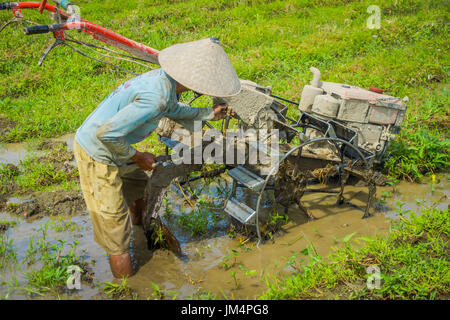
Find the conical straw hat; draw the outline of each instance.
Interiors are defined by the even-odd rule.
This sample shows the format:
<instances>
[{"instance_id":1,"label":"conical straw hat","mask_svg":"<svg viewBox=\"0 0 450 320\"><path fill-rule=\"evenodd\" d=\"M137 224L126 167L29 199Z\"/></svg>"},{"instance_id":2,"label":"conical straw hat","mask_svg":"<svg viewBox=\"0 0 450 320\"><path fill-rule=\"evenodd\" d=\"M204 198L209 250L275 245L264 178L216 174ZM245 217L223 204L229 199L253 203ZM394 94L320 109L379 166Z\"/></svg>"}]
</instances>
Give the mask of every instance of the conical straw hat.
<instances>
[{"instance_id":1,"label":"conical straw hat","mask_svg":"<svg viewBox=\"0 0 450 320\"><path fill-rule=\"evenodd\" d=\"M161 66L172 78L187 88L199 93L215 97L226 97L233 96L239 93L241 85L238 77L231 63L216 37L196 41L174 45L162 50L159 54L158 59Z\"/></svg>"}]
</instances>

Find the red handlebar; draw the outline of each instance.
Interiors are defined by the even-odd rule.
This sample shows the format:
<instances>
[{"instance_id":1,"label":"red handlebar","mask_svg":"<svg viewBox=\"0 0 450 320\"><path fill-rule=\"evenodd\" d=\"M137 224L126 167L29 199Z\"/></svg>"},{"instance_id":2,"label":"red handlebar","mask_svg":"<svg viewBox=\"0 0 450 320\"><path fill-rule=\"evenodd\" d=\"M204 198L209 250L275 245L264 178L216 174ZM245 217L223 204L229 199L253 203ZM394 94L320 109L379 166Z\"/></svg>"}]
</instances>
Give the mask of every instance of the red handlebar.
<instances>
[{"instance_id":1,"label":"red handlebar","mask_svg":"<svg viewBox=\"0 0 450 320\"><path fill-rule=\"evenodd\" d=\"M43 11L47 2L47 0L43 0L41 4L40 3L39 12L41 15Z\"/></svg>"},{"instance_id":2,"label":"red handlebar","mask_svg":"<svg viewBox=\"0 0 450 320\"><path fill-rule=\"evenodd\" d=\"M81 30L90 34L96 39L119 48L131 54L139 57L152 63L158 64L158 58L159 51L145 45L136 42L123 36L86 20L82 20L81 22L72 22L61 24L46 25L26 27L25 32L27 35L61 31L74 29Z\"/></svg>"}]
</instances>

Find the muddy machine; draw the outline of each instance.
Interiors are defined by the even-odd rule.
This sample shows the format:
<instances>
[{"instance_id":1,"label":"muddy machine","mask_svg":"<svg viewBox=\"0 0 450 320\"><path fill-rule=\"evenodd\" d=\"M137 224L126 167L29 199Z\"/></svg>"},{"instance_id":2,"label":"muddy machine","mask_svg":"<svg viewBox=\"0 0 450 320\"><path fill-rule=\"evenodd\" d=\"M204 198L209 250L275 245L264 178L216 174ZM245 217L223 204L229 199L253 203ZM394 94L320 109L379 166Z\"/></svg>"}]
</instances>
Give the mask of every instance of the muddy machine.
<instances>
[{"instance_id":1,"label":"muddy machine","mask_svg":"<svg viewBox=\"0 0 450 320\"><path fill-rule=\"evenodd\" d=\"M271 164L247 161L227 165L209 172L203 172L199 177L211 177L225 173L233 180L231 193L224 202L223 207L234 223L253 228L260 242L264 240L264 224L269 213L281 206L287 211L292 204L297 204L310 218L314 218L304 205L301 199L306 192L336 193L336 204L351 204L344 196L344 189L349 179L357 179L367 186L367 200L363 216L368 218L377 183L382 183L383 177L374 169L382 159L390 142L399 131L406 111L405 99L385 95L380 89L372 87L368 90L350 85L322 81L320 71L311 66L312 81L302 89L300 102L296 102L273 95L271 87L262 86L248 80L241 80L242 90L237 96L224 99L213 98L214 104L225 103L234 108L239 130L254 129L265 134L257 140L245 142L246 150L252 149L275 158ZM0 10L12 10L13 18L2 27L0 31L12 23L35 24L25 19L22 10L31 9L50 12L56 24L26 26L24 30L27 35L52 33L55 40L45 51L38 64L43 62L52 49L63 44L86 57L95 59L79 49L85 48L99 52L107 50L107 57L130 61L141 65L158 64L158 51L145 45L136 42L79 17L75 6L68 1L57 0L55 6L43 2L10 2L0 3ZM174 179L182 183L186 181L185 177L189 172L202 170L201 165L183 165L167 169L160 167L153 172L147 189L147 216L145 228L149 237L160 208L163 196ZM89 34L96 40L103 42L125 52L120 52L76 39L69 35L69 31L75 34L75 30ZM163 121L158 131L161 137L170 137L176 126L168 121ZM238 197L238 188L253 195L244 201ZM222 124L222 133L229 131L231 115ZM104 62L125 72L137 74L108 62ZM276 144L277 150L267 146Z\"/></svg>"},{"instance_id":2,"label":"muddy machine","mask_svg":"<svg viewBox=\"0 0 450 320\"><path fill-rule=\"evenodd\" d=\"M268 130L279 129L279 158L267 175L261 175L262 165L241 165L228 170L228 174L233 180L233 191L225 206L225 212L241 223L255 225L260 241L261 237L259 230L261 222L267 220L267 210L264 210L263 202L275 203L284 207L286 212L290 205L296 203L310 218L314 218L302 203L301 198L306 192L337 193L337 204L349 203L343 196L345 184L350 176L366 184L368 188L367 201L363 217L367 218L377 184L383 184L383 176L373 168L380 162L391 140L400 129L406 110L405 100L383 94L379 88L363 89L355 86L321 81L321 75L318 69L311 67L312 79L310 84L304 86L299 103L273 95L270 87L264 87L250 81L242 80L242 92L237 96L225 99L214 99L216 103L226 103L232 106L241 122L242 127ZM237 186L246 188L257 194L257 201L253 207L239 201L235 198ZM327 188L317 189L310 186L317 184L327 185L331 178L337 178L339 189ZM288 103L298 108L299 116L295 118L287 116ZM267 192L272 192L271 200L267 200Z\"/></svg>"}]
</instances>

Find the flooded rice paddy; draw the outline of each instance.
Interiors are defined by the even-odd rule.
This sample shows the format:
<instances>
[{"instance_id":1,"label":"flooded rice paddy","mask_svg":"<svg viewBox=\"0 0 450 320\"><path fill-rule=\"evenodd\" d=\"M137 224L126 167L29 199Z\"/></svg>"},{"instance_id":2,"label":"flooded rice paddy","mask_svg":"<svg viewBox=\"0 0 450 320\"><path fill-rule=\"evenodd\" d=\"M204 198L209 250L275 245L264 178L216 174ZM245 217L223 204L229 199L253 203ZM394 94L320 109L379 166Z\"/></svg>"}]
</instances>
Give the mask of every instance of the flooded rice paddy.
<instances>
[{"instance_id":1,"label":"flooded rice paddy","mask_svg":"<svg viewBox=\"0 0 450 320\"><path fill-rule=\"evenodd\" d=\"M378 187L375 204L371 210L373 216L367 219L361 219L364 212L346 204L336 206L336 194L312 193L303 196L304 204L317 219L310 222L304 213L295 206L289 207L287 224L273 238L258 246L255 241L233 232L228 216L219 208L211 208L217 217L216 223L208 227L207 231L200 235L193 235L178 222L176 217L191 211L177 185L172 185L167 194L166 200L161 209L164 220L180 241L184 255L180 257L165 249L149 251L142 228L138 226L133 227L131 250L137 271L135 275L127 280L139 299L180 299L197 298L203 294L211 294L220 298L253 299L266 290L265 280L291 274L296 271L287 262L311 243L320 255L327 256L333 248L342 245L345 237L354 234L353 238L389 233L391 219L398 219L400 215L407 215L410 210L419 212L422 205L432 205L445 208L449 205L448 182L445 175L441 182L433 185L401 182L395 186ZM72 214L46 215L30 219L5 212L0 212L0 220L16 221L2 234L12 241L18 263L0 271L0 297L11 299L51 298L78 299L105 299L101 287L104 282L115 282L109 269L108 257L100 246L94 242L92 227L89 216L84 208ZM81 290L66 290L55 296L30 295L19 289L27 286L26 272L33 268L39 268L39 262L29 265L25 262L32 237L41 236L45 228L48 241L64 240L68 245L77 240L76 253L88 264L93 281L89 283L83 280ZM198 195L207 200L210 206L219 206L225 197L224 190L232 187L225 175L209 183L201 180L191 183L190 189L199 191ZM0 148L0 162L5 163L17 163L26 155L25 144L10 144ZM347 186L344 196L354 204L363 206L367 195L367 187ZM58 139L72 145L73 134ZM10 198L9 203L19 203L30 200L23 198ZM240 197L247 196L241 192Z\"/></svg>"}]
</instances>

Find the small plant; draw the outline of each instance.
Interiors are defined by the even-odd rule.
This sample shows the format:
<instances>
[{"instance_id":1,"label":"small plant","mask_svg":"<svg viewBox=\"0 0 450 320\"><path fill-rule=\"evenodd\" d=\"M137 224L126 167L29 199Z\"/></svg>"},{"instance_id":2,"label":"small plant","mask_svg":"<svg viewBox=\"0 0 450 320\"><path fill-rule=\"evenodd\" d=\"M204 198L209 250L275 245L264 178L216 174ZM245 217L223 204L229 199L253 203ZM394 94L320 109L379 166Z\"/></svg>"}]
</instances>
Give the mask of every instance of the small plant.
<instances>
[{"instance_id":1,"label":"small plant","mask_svg":"<svg viewBox=\"0 0 450 320\"><path fill-rule=\"evenodd\" d=\"M19 174L19 170L15 165L7 164L6 165L2 163L1 165L0 163L0 194L9 192L8 191L8 185L14 181L15 181L15 179Z\"/></svg>"},{"instance_id":2,"label":"small plant","mask_svg":"<svg viewBox=\"0 0 450 320\"><path fill-rule=\"evenodd\" d=\"M285 265L285 267L289 267L293 268L296 272L300 272L301 270L300 266L298 265L303 262L304 262L304 259L298 259L298 256L299 252L297 252L295 253L286 259L287 261Z\"/></svg>"},{"instance_id":3,"label":"small plant","mask_svg":"<svg viewBox=\"0 0 450 320\"><path fill-rule=\"evenodd\" d=\"M8 237L4 235L0 235L0 270L6 266L10 266L11 267L17 260L17 253L15 249L13 247L13 240L9 240L9 238Z\"/></svg>"},{"instance_id":4,"label":"small plant","mask_svg":"<svg viewBox=\"0 0 450 320\"><path fill-rule=\"evenodd\" d=\"M240 287L240 279L238 279L236 275L236 271L235 270L231 270L230 274L232 279L233 279L235 285L235 289L239 289Z\"/></svg>"},{"instance_id":5,"label":"small plant","mask_svg":"<svg viewBox=\"0 0 450 320\"><path fill-rule=\"evenodd\" d=\"M173 216L173 209L171 207L172 204L170 199L168 197L164 197L163 200L164 211L168 218L174 217Z\"/></svg>"},{"instance_id":6,"label":"small plant","mask_svg":"<svg viewBox=\"0 0 450 320\"><path fill-rule=\"evenodd\" d=\"M41 265L39 269L27 271L25 275L28 280L28 285L25 290L30 294L43 294L49 291L57 293L60 288L65 287L68 277L68 268L75 265L80 267L85 264L80 257L75 254L76 247L78 243L77 240L67 246L65 240L60 240L52 243L47 240L47 233L51 221L41 225L38 231L42 234L39 236L30 238L25 261L30 265L34 263L36 259L36 254L41 253L39 258Z\"/></svg>"},{"instance_id":7,"label":"small plant","mask_svg":"<svg viewBox=\"0 0 450 320\"><path fill-rule=\"evenodd\" d=\"M127 281L128 276L124 276L126 277L122 277L120 284L118 284L110 282L103 282L103 291L108 297L109 298L118 299L122 299L129 298L130 297L134 299L137 298L137 295L129 285Z\"/></svg>"},{"instance_id":8,"label":"small plant","mask_svg":"<svg viewBox=\"0 0 450 320\"><path fill-rule=\"evenodd\" d=\"M68 278L68 273L67 271L70 266L81 264L80 259L75 254L75 248L78 242L77 240L71 245L68 254L63 256L62 253L64 249L65 241L59 239L58 243L52 244L47 244L45 251L41 251L42 254L40 259L42 266L39 270L32 270L26 273L26 276L31 287L36 289L36 291L42 294L43 293L64 287Z\"/></svg>"},{"instance_id":9,"label":"small plant","mask_svg":"<svg viewBox=\"0 0 450 320\"><path fill-rule=\"evenodd\" d=\"M233 250L230 250L228 255L224 256L222 260L220 261L218 265L226 270L227 270L233 267L237 262L237 257L239 254L240 253L236 250L232 249ZM232 257L233 257L233 261L230 261Z\"/></svg>"},{"instance_id":10,"label":"small plant","mask_svg":"<svg viewBox=\"0 0 450 320\"><path fill-rule=\"evenodd\" d=\"M392 197L392 192L388 191L381 191L381 201L385 203L387 199Z\"/></svg>"},{"instance_id":11,"label":"small plant","mask_svg":"<svg viewBox=\"0 0 450 320\"><path fill-rule=\"evenodd\" d=\"M162 300L166 298L167 297L172 298L170 299L175 300L178 295L179 294L175 291L170 291L162 290L156 283L152 282L151 285L154 290L152 294L157 300Z\"/></svg>"},{"instance_id":12,"label":"small plant","mask_svg":"<svg viewBox=\"0 0 450 320\"><path fill-rule=\"evenodd\" d=\"M398 200L396 201L397 207L397 208L393 210L396 211L398 213L399 213L400 216L404 216L411 212L411 210L404 210L403 208L406 203L402 203L402 202Z\"/></svg>"},{"instance_id":13,"label":"small plant","mask_svg":"<svg viewBox=\"0 0 450 320\"><path fill-rule=\"evenodd\" d=\"M246 267L244 265L240 264L239 266L239 270L240 268L244 273L247 276L256 275L257 273L257 271L255 270L250 270Z\"/></svg>"},{"instance_id":14,"label":"small plant","mask_svg":"<svg viewBox=\"0 0 450 320\"><path fill-rule=\"evenodd\" d=\"M218 215L210 210L206 207L204 198L201 198L194 209L190 212L186 214L183 214L177 217L177 223L185 229L189 231L191 236L196 235L203 235L207 230L210 226L215 226L218 220Z\"/></svg>"},{"instance_id":15,"label":"small plant","mask_svg":"<svg viewBox=\"0 0 450 320\"><path fill-rule=\"evenodd\" d=\"M52 227L55 231L59 232L72 231L78 231L80 230L79 226L75 223L72 222L70 218L68 219L65 218L59 215L51 221Z\"/></svg>"},{"instance_id":16,"label":"small plant","mask_svg":"<svg viewBox=\"0 0 450 320\"><path fill-rule=\"evenodd\" d=\"M24 260L28 265L30 265L34 263L36 259L37 246L38 244L35 238L35 235L33 235L29 238L29 242L27 248L26 256Z\"/></svg>"}]
</instances>

